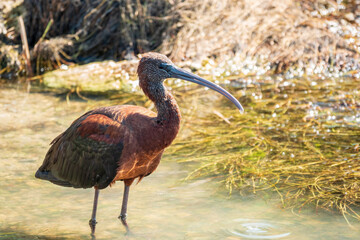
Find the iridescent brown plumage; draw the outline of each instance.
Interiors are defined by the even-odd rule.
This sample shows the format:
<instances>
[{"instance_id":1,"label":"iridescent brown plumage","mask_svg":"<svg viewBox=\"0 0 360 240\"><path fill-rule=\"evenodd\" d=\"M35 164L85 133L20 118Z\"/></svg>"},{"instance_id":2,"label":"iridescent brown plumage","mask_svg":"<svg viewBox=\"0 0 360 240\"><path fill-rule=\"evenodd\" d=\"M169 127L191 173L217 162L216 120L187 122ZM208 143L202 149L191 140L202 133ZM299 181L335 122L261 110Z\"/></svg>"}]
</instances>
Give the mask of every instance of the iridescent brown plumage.
<instances>
[{"instance_id":1,"label":"iridescent brown plumage","mask_svg":"<svg viewBox=\"0 0 360 240\"><path fill-rule=\"evenodd\" d=\"M75 120L67 130L54 139L42 165L36 173L36 177L62 186L78 188L95 188L94 204L92 217L89 222L92 230L92 236L95 232L96 211L99 189L105 188L116 181L124 181L125 185L123 203L120 218L124 226L129 230L126 220L126 213L129 188L133 181L137 178L141 179L155 171L160 161L164 149L170 145L176 136L179 130L181 115L175 100L168 90L164 87L163 82L166 78L179 78L206 86L221 93L228 98L242 111L240 103L232 96L222 88L195 75L178 68L165 56L157 53L148 53L143 56L138 65L139 84L146 96L155 103L157 114L143 107L130 105L104 107L90 111Z\"/></svg>"}]
</instances>

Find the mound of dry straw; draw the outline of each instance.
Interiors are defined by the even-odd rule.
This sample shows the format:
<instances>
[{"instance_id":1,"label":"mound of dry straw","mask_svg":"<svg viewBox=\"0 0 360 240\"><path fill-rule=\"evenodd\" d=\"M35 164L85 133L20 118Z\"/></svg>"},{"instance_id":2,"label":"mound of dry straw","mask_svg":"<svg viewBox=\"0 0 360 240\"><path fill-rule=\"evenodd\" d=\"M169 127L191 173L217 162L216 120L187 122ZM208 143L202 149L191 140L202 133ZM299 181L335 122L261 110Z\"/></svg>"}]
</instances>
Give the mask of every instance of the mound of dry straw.
<instances>
[{"instance_id":1,"label":"mound of dry straw","mask_svg":"<svg viewBox=\"0 0 360 240\"><path fill-rule=\"evenodd\" d=\"M22 7L30 47L38 46L32 53L38 65L44 65L44 69L71 61L81 63L85 63L97 60L110 59L117 60L134 58L136 54L151 51L159 51L168 55L175 61L186 59L194 61L212 57L219 61L235 57L241 61L246 58L258 59L261 64L269 64L274 71L280 72L293 65L301 67L322 64L331 68L348 71L359 66L357 49L360 45L360 41L349 40L345 32L330 30L329 19L338 22L344 21L352 27L359 28L357 21L344 19L341 14L314 16L314 12L324 9L337 7L335 12L339 13L341 8L331 1L332 5L320 0L281 0L277 1L265 0L256 1L248 0L207 0L203 1L187 0L158 0L150 1L128 0L116 0L112 1L100 0L91 1L81 0L48 1L44 0L24 0ZM355 16L360 15L352 3L343 6ZM17 35L13 41L20 45L20 39ZM48 32L46 30L50 22L52 22ZM40 40L46 35L45 41Z\"/></svg>"},{"instance_id":2,"label":"mound of dry straw","mask_svg":"<svg viewBox=\"0 0 360 240\"><path fill-rule=\"evenodd\" d=\"M178 60L184 57L192 58L202 58L210 56L221 57L235 55L239 55L243 58L250 56L262 58L265 62L269 62L279 72L294 64L304 65L310 63L316 64L322 61L334 63L339 68L344 68L349 60L353 66L357 64L353 60L358 58L358 51L341 37L329 30L326 26L327 19L312 17L308 11L304 10L310 3L322 1L303 1L281 0L277 1L263 0L259 1L245 0L240 1L230 0L219 1L213 0L200 1L188 0L177 5L176 9L181 15L180 22L182 26L174 41L166 41L163 45L163 51Z\"/></svg>"}]
</instances>

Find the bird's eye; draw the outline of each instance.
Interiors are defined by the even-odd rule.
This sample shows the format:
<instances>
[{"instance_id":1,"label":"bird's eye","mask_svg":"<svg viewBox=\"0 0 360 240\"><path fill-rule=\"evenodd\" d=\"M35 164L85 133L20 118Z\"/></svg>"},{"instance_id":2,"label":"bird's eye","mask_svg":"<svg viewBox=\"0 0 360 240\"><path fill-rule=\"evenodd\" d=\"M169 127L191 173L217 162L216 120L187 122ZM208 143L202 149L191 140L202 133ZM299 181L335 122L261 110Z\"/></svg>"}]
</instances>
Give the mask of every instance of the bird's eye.
<instances>
[{"instance_id":1,"label":"bird's eye","mask_svg":"<svg viewBox=\"0 0 360 240\"><path fill-rule=\"evenodd\" d=\"M167 71L167 72L171 70L172 66L171 64L165 63L160 63L159 65L159 69Z\"/></svg>"},{"instance_id":2,"label":"bird's eye","mask_svg":"<svg viewBox=\"0 0 360 240\"><path fill-rule=\"evenodd\" d=\"M159 69L165 69L166 65L167 64L162 63L159 65Z\"/></svg>"}]
</instances>

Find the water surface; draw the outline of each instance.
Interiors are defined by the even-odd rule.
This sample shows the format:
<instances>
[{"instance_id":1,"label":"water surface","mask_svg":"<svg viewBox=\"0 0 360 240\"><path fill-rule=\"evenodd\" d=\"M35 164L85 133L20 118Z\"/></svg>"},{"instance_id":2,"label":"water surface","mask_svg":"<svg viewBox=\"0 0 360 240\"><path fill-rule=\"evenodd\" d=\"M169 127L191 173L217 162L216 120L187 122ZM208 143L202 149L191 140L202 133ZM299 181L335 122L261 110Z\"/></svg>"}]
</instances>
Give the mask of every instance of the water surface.
<instances>
[{"instance_id":1,"label":"water surface","mask_svg":"<svg viewBox=\"0 0 360 240\"><path fill-rule=\"evenodd\" d=\"M123 185L121 181L100 192L97 220L97 239L267 239L360 239L360 225L355 222L351 229L340 214L316 212L311 209L295 212L282 209L277 201L264 200L262 196L240 196L233 194L230 198L220 184L210 179L203 179L185 182L180 180L186 177L191 167L171 159L171 155L166 155L155 173L145 178L140 184L131 186L128 209L128 222L135 235L125 237L125 231L118 218L121 206ZM84 190L60 187L34 178L34 173L40 165L52 139L66 129L72 121L91 107L85 101L72 100L69 104L61 98L47 94L29 93L12 88L2 88L0 94L0 239L90 239L88 221L91 214L93 195L93 189ZM91 108L98 103L92 103Z\"/></svg>"}]
</instances>

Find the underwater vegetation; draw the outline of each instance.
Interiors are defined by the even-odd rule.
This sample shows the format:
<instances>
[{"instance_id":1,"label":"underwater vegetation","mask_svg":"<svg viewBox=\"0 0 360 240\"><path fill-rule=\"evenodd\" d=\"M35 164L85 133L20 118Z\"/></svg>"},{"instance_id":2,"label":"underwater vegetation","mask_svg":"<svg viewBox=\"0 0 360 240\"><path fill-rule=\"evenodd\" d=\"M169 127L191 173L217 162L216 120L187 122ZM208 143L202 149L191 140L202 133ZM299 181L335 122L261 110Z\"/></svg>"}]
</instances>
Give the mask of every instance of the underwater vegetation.
<instances>
[{"instance_id":1,"label":"underwater vegetation","mask_svg":"<svg viewBox=\"0 0 360 240\"><path fill-rule=\"evenodd\" d=\"M231 193L237 192L241 194L256 193L267 191L276 192L284 207L299 209L306 205L329 210L338 209L348 221L349 216L360 220L359 210L360 194L360 80L351 78L335 79L284 79L275 77L265 80L249 78L232 81L232 92L237 91L235 95L244 104L245 114L241 115L230 106L225 111L209 110L206 115L199 116L196 112L201 112L200 106L196 107L185 118L186 128L191 130L181 136L167 154L179 156L179 161L195 163L197 167L186 179L210 177L221 181ZM224 101L219 101L219 105L228 104Z\"/></svg>"}]
</instances>

